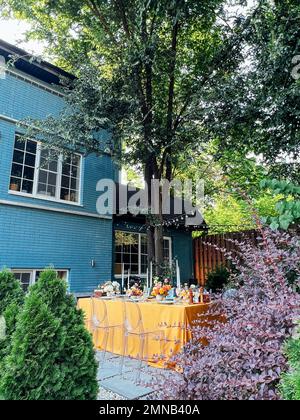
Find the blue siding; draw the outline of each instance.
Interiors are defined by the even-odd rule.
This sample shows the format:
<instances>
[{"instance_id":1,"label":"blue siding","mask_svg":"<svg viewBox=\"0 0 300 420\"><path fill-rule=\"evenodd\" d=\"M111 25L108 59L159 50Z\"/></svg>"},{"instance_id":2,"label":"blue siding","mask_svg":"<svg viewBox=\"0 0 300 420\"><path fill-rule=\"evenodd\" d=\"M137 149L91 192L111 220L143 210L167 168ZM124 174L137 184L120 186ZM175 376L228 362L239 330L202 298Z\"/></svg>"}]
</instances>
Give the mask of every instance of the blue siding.
<instances>
[{"instance_id":1,"label":"blue siding","mask_svg":"<svg viewBox=\"0 0 300 420\"><path fill-rule=\"evenodd\" d=\"M4 114L9 117L20 120L28 118L42 119L50 115L57 115L64 106L64 99L58 96L25 81L19 79L12 75L7 74L5 79L0 79L0 114Z\"/></svg>"},{"instance_id":2,"label":"blue siding","mask_svg":"<svg viewBox=\"0 0 300 420\"><path fill-rule=\"evenodd\" d=\"M181 273L181 278L182 282L187 282L189 279L194 278L193 252L193 247L192 234L188 232L179 231L174 229L171 233L173 248L173 258L178 259Z\"/></svg>"},{"instance_id":3,"label":"blue siding","mask_svg":"<svg viewBox=\"0 0 300 420\"><path fill-rule=\"evenodd\" d=\"M46 207L49 211L30 208L11 206L7 204L0 203L0 269L4 266L15 269L41 269L47 266L52 265L57 268L70 270L70 290L76 292L92 292L98 284L111 278L112 264L112 220L81 216L51 211L50 209L83 212L93 216L97 216L96 207L97 194L96 185L100 178L115 178L117 172L114 164L109 156L98 157L91 155L85 158L83 163L82 186L82 206L8 194L15 134L18 129L13 122L8 122L0 118L0 201L11 201L19 205L32 206L36 205ZM50 115L57 115L64 106L63 98L7 74L6 79L0 79L0 114L13 119L20 120L28 118L35 118L42 119ZM96 266L92 269L91 262L93 258L96 262Z\"/></svg>"},{"instance_id":4,"label":"blue siding","mask_svg":"<svg viewBox=\"0 0 300 420\"><path fill-rule=\"evenodd\" d=\"M108 220L62 214L49 211L43 211L0 205L0 268L7 267L15 269L19 268L40 269L52 264L56 269L70 269L70 289L74 292L92 292L98 284L111 278L112 222ZM93 269L90 262L95 259L96 264Z\"/></svg>"}]
</instances>

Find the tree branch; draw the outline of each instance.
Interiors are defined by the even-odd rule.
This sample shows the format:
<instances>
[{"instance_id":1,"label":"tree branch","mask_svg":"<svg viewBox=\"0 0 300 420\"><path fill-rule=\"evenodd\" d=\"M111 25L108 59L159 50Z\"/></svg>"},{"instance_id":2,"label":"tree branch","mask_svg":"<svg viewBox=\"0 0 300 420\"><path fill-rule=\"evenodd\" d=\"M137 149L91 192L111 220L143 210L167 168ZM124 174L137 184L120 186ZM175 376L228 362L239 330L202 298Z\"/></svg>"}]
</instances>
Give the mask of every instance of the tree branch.
<instances>
[{"instance_id":1,"label":"tree branch","mask_svg":"<svg viewBox=\"0 0 300 420\"><path fill-rule=\"evenodd\" d=\"M260 10L261 4L260 4L249 17L245 21L242 28L240 33L236 35L236 39L232 40L231 44L226 52L226 58L232 54L233 50L245 40L245 36L244 32L247 30L251 23L253 18L258 14ZM176 130L184 119L183 117L192 99L195 94L192 89L187 93L186 99L181 109L174 122L173 126L173 130L176 131ZM207 75L206 75L201 84L201 86L197 85L197 94L199 91L199 87L203 88L203 87L209 79L215 70L219 65L224 63L224 51L221 51L220 53L211 65Z\"/></svg>"},{"instance_id":2,"label":"tree branch","mask_svg":"<svg viewBox=\"0 0 300 420\"><path fill-rule=\"evenodd\" d=\"M116 0L114 1L116 8L116 10L120 13L124 31L128 39L131 39L132 35L130 30L129 23L127 18L125 6L123 0Z\"/></svg>"},{"instance_id":3,"label":"tree branch","mask_svg":"<svg viewBox=\"0 0 300 420\"><path fill-rule=\"evenodd\" d=\"M99 20L101 24L102 24L105 31L109 36L112 42L116 45L118 45L118 44L105 18L100 11L99 8L94 0L88 0L88 4L90 8L96 17L98 17Z\"/></svg>"}]
</instances>

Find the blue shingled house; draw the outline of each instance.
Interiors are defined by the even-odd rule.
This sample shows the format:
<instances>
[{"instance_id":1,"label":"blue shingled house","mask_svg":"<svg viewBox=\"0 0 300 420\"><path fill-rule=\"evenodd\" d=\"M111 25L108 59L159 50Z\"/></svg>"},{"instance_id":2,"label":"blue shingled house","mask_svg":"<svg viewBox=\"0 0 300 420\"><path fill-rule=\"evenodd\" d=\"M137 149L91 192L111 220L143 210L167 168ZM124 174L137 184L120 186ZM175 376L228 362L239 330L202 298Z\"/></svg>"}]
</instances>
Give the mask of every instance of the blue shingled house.
<instances>
[{"instance_id":1,"label":"blue shingled house","mask_svg":"<svg viewBox=\"0 0 300 420\"><path fill-rule=\"evenodd\" d=\"M25 141L21 140L22 130L18 127L18 123L28 117L42 119L49 115L57 115L64 106L64 97L60 84L61 77L74 77L48 62L30 60L25 52L0 40L0 57L6 62L12 54L21 57L10 67L0 74L0 268L5 267L11 269L22 283L25 289L37 280L40 273L47 266L53 265L61 277L67 279L70 291L78 294L91 293L99 284L112 278L120 278L122 264L134 275L145 278L147 262L147 242L145 232L144 221L140 218L102 216L97 213L96 208L97 195L96 186L99 179L106 178L118 181L119 171L109 155L98 157L91 155L85 157L75 154L65 159L61 156L49 159L49 151L34 139ZM183 228L175 229L171 227L165 233L164 248L165 258L170 261L176 256L180 262L182 280L187 280L193 276L193 253L191 232Z\"/></svg>"}]
</instances>

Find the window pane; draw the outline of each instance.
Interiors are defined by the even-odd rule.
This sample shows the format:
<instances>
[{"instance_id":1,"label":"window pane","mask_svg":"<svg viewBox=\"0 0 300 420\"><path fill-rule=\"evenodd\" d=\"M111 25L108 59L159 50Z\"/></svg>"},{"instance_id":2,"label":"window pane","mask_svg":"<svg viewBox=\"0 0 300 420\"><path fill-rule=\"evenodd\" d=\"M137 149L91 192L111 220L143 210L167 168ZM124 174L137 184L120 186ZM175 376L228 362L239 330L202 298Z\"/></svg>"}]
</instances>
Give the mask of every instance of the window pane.
<instances>
[{"instance_id":1,"label":"window pane","mask_svg":"<svg viewBox=\"0 0 300 420\"><path fill-rule=\"evenodd\" d=\"M131 263L134 264L138 264L138 251L136 254L134 253L131 254Z\"/></svg>"},{"instance_id":2,"label":"window pane","mask_svg":"<svg viewBox=\"0 0 300 420\"><path fill-rule=\"evenodd\" d=\"M116 258L115 259L117 263L122 263L122 254L120 253L116 253Z\"/></svg>"},{"instance_id":3,"label":"window pane","mask_svg":"<svg viewBox=\"0 0 300 420\"><path fill-rule=\"evenodd\" d=\"M115 269L114 271L115 275L121 275L122 273L122 264L116 262L115 265Z\"/></svg>"},{"instance_id":4,"label":"window pane","mask_svg":"<svg viewBox=\"0 0 300 420\"><path fill-rule=\"evenodd\" d=\"M75 178L71 178L71 186L70 186L72 190L78 190L79 188L79 180Z\"/></svg>"},{"instance_id":5,"label":"window pane","mask_svg":"<svg viewBox=\"0 0 300 420\"><path fill-rule=\"evenodd\" d=\"M64 188L67 188L68 189L70 185L70 178L65 176L62 176L61 186Z\"/></svg>"},{"instance_id":6,"label":"window pane","mask_svg":"<svg viewBox=\"0 0 300 420\"><path fill-rule=\"evenodd\" d=\"M47 190L47 195L53 197L55 197L56 193L56 187L54 186L48 185Z\"/></svg>"},{"instance_id":7,"label":"window pane","mask_svg":"<svg viewBox=\"0 0 300 420\"><path fill-rule=\"evenodd\" d=\"M25 166L24 168L23 177L24 179L29 180L33 180L34 178L34 168L29 167Z\"/></svg>"},{"instance_id":8,"label":"window pane","mask_svg":"<svg viewBox=\"0 0 300 420\"><path fill-rule=\"evenodd\" d=\"M17 164L13 164L12 166L12 170L11 175L15 177L21 178L22 177L23 167L22 165Z\"/></svg>"},{"instance_id":9,"label":"window pane","mask_svg":"<svg viewBox=\"0 0 300 420\"><path fill-rule=\"evenodd\" d=\"M24 158L24 152L16 150L14 152L13 158L13 162L23 164Z\"/></svg>"},{"instance_id":10,"label":"window pane","mask_svg":"<svg viewBox=\"0 0 300 420\"><path fill-rule=\"evenodd\" d=\"M70 172L70 174L71 176L77 178L75 177L79 177L78 176L79 169L76 167L72 166Z\"/></svg>"},{"instance_id":11,"label":"window pane","mask_svg":"<svg viewBox=\"0 0 300 420\"><path fill-rule=\"evenodd\" d=\"M43 170L40 170L39 173L39 182L42 183L46 184L47 182L47 178L48 172Z\"/></svg>"},{"instance_id":12,"label":"window pane","mask_svg":"<svg viewBox=\"0 0 300 420\"><path fill-rule=\"evenodd\" d=\"M36 154L37 147L37 143L34 141L32 141L28 140L26 146L26 151L32 153L32 154Z\"/></svg>"},{"instance_id":13,"label":"window pane","mask_svg":"<svg viewBox=\"0 0 300 420\"><path fill-rule=\"evenodd\" d=\"M73 155L72 158L72 165L75 166L79 167L80 163L80 156L76 155Z\"/></svg>"},{"instance_id":14,"label":"window pane","mask_svg":"<svg viewBox=\"0 0 300 420\"><path fill-rule=\"evenodd\" d=\"M16 135L15 144L15 149L24 150L25 148L26 141L23 140L22 136L20 136Z\"/></svg>"},{"instance_id":15,"label":"window pane","mask_svg":"<svg viewBox=\"0 0 300 420\"><path fill-rule=\"evenodd\" d=\"M45 195L47 195L47 185L43 183L39 183L38 186L38 194Z\"/></svg>"},{"instance_id":16,"label":"window pane","mask_svg":"<svg viewBox=\"0 0 300 420\"><path fill-rule=\"evenodd\" d=\"M11 178L10 183L10 190L12 191L16 191L20 192L21 188L21 179L15 178Z\"/></svg>"},{"instance_id":17,"label":"window pane","mask_svg":"<svg viewBox=\"0 0 300 420\"><path fill-rule=\"evenodd\" d=\"M132 264L131 263L131 267L130 270L131 274L135 274L138 275L139 273L138 269L138 265Z\"/></svg>"},{"instance_id":18,"label":"window pane","mask_svg":"<svg viewBox=\"0 0 300 420\"><path fill-rule=\"evenodd\" d=\"M21 190L23 193L32 194L33 190L33 181L23 180L22 185L22 190Z\"/></svg>"},{"instance_id":19,"label":"window pane","mask_svg":"<svg viewBox=\"0 0 300 420\"><path fill-rule=\"evenodd\" d=\"M70 176L71 172L71 166L69 165L64 163L62 169L62 174L65 175Z\"/></svg>"},{"instance_id":20,"label":"window pane","mask_svg":"<svg viewBox=\"0 0 300 420\"><path fill-rule=\"evenodd\" d=\"M60 198L63 200L67 201L71 201L68 199L70 198L69 191L68 189L61 189L61 194Z\"/></svg>"},{"instance_id":21,"label":"window pane","mask_svg":"<svg viewBox=\"0 0 300 420\"><path fill-rule=\"evenodd\" d=\"M49 162L49 171L56 172L57 172L58 168L58 162L56 161L53 161Z\"/></svg>"},{"instance_id":22,"label":"window pane","mask_svg":"<svg viewBox=\"0 0 300 420\"><path fill-rule=\"evenodd\" d=\"M57 275L60 279L67 280L67 276L68 272L66 271L57 271Z\"/></svg>"},{"instance_id":23,"label":"window pane","mask_svg":"<svg viewBox=\"0 0 300 420\"><path fill-rule=\"evenodd\" d=\"M78 192L76 191L72 191L71 189L70 194L70 201L72 202L76 202L80 201L78 199Z\"/></svg>"},{"instance_id":24,"label":"window pane","mask_svg":"<svg viewBox=\"0 0 300 420\"><path fill-rule=\"evenodd\" d=\"M57 175L53 173L50 172L48 176L48 184L52 186L56 186Z\"/></svg>"},{"instance_id":25,"label":"window pane","mask_svg":"<svg viewBox=\"0 0 300 420\"><path fill-rule=\"evenodd\" d=\"M36 156L31 154L26 153L25 160L25 165L33 167L35 167Z\"/></svg>"}]
</instances>

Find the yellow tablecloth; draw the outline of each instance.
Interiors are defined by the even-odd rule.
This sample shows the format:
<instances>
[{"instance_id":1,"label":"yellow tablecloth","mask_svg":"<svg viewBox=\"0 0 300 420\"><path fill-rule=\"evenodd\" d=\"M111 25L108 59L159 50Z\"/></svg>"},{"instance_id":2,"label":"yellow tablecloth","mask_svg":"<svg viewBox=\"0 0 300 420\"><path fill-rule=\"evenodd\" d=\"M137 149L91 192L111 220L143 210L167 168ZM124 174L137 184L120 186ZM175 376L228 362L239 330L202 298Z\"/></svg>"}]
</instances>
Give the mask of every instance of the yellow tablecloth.
<instances>
[{"instance_id":1,"label":"yellow tablecloth","mask_svg":"<svg viewBox=\"0 0 300 420\"><path fill-rule=\"evenodd\" d=\"M192 335L191 326L201 318L201 323L213 319L214 315L208 314L206 319L203 315L207 313L212 304L178 305L164 305L152 301L138 303L141 312L143 324L145 331L162 331L163 335L159 340L157 334L153 334L147 344L147 351L148 361L152 364L158 367L172 367L168 363L171 357L179 352L186 343L191 339ZM124 316L124 307L122 301L117 299L105 301L108 317L108 321L109 325L122 325ZM91 299L84 298L78 300L78 307L84 311L85 315L86 328L92 333L92 314L93 308L97 315L97 309L102 312L102 308L101 304L97 298L93 298L94 304ZM123 343L123 332L121 328L117 328L111 332L106 347L107 351L117 354L123 354L124 350ZM138 336L130 336L128 340L128 349L127 354L134 358L138 356L140 349ZM95 347L100 350L103 345L103 337L98 333L94 332L93 337ZM133 311L135 303L128 302L127 305L132 305Z\"/></svg>"}]
</instances>

